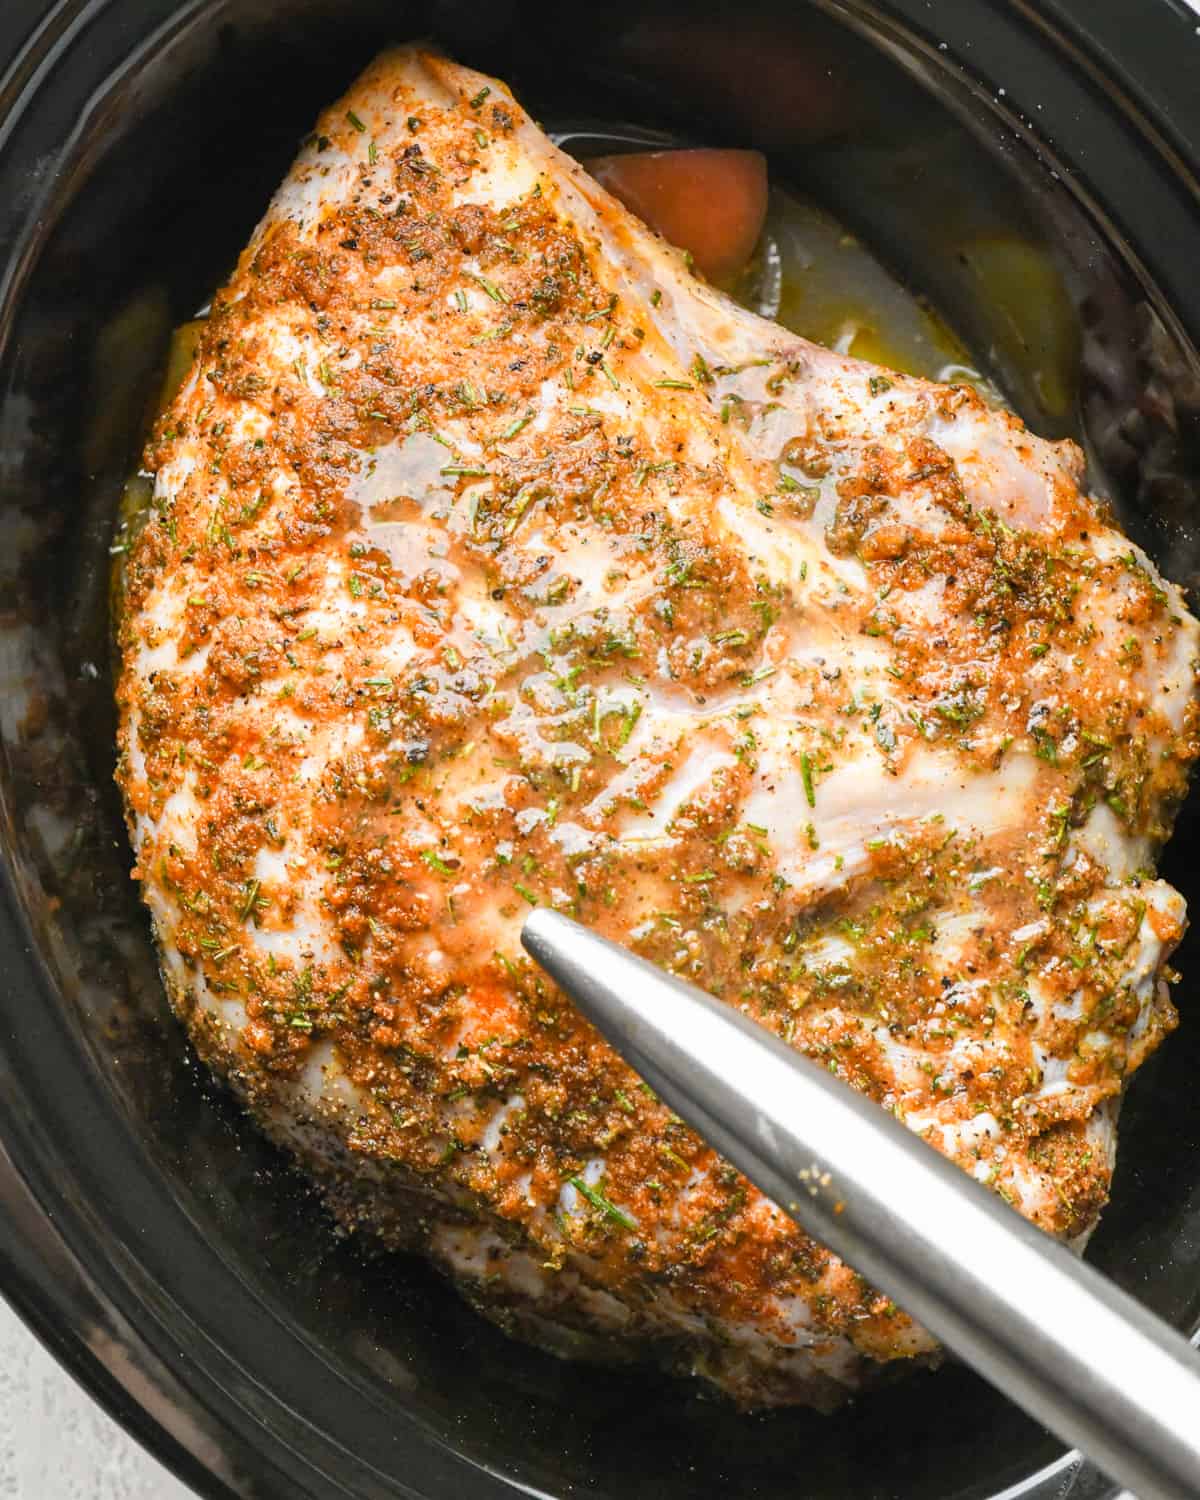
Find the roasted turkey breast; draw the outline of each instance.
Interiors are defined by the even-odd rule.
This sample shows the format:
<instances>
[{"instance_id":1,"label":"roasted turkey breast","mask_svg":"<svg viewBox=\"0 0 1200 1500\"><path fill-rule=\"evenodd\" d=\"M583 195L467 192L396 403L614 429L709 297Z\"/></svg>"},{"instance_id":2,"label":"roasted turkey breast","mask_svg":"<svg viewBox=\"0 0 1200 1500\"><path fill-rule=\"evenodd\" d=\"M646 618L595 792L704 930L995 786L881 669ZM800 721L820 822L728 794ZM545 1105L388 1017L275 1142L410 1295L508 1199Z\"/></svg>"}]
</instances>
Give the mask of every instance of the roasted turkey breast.
<instances>
[{"instance_id":1,"label":"roasted turkey breast","mask_svg":"<svg viewBox=\"0 0 1200 1500\"><path fill-rule=\"evenodd\" d=\"M432 1255L492 1317L562 1351L667 1360L750 1403L828 1402L889 1362L934 1354L927 1332L789 1221L663 1106L520 954L518 930L532 905L554 905L721 996L864 1092L1051 1233L1081 1243L1106 1200L1118 1102L1129 1075L1174 1025L1166 962L1184 924L1183 902L1152 870L1195 755L1197 626L1178 592L1083 492L1080 452L1040 440L973 392L910 379L817 348L733 305L548 141L501 84L418 48L385 54L320 121L212 309L195 361L150 445L154 503L129 547L119 619L120 786L171 999L205 1059L323 1182L340 1217Z\"/></svg>"}]
</instances>

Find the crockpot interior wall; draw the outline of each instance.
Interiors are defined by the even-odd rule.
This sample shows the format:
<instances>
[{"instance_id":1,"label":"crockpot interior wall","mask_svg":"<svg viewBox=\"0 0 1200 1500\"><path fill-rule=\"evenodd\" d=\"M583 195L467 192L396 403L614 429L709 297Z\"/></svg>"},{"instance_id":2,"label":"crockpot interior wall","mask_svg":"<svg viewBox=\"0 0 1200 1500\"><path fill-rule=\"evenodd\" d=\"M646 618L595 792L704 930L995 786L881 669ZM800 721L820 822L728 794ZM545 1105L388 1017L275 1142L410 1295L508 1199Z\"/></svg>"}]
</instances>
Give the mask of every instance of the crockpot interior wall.
<instances>
[{"instance_id":1,"label":"crockpot interior wall","mask_svg":"<svg viewBox=\"0 0 1200 1500\"><path fill-rule=\"evenodd\" d=\"M0 498L7 542L0 557L4 839L16 894L51 980L41 991L0 996L10 1091L35 1100L69 1174L104 1187L114 1261L134 1257L161 1286L153 1312L187 1348L197 1327L243 1375L226 1386L268 1425L274 1387L297 1425L331 1435L317 1464L342 1443L347 1494L455 1493L443 1470L412 1458L418 1435L512 1481L560 1495L699 1497L984 1497L1024 1481L1061 1451L1045 1434L962 1369L908 1378L828 1419L799 1411L749 1417L638 1367L613 1371L566 1364L504 1339L419 1261L371 1257L334 1236L310 1192L201 1073L163 1003L112 783L113 721L106 618L111 520L171 323L188 317L229 267L316 112L388 38L435 34L470 61L514 78L542 118L622 118L770 150L778 173L826 200L961 324L1030 419L1048 431L1083 427L1100 459L1099 417L1155 380L1160 394L1117 453L1149 511L1167 494L1179 511L1188 473L1192 355L1157 326L1132 273L1058 186L960 90L941 102L913 80L931 64L915 54L908 69L808 6L741 5L737 33L751 87L756 37L796 63L796 89L774 68L775 104L756 112L702 73L686 78L661 40L668 24L701 56L727 7L663 8L358 4L258 0L184 8L154 0L127 7L47 88L46 142L91 98L65 159L29 157L13 214L40 205L18 268L19 294L0 369ZM1200 1135L1190 1097L1200 1026L1189 1024L1145 1071L1126 1109L1115 1201L1094 1243L1097 1262L1179 1325L1192 1327L1200 1302ZM1004 334L955 244L992 243L1001 232L1044 257L1036 274L1061 282L1076 392L1050 410L1035 351ZM1178 514L1144 532L1168 573L1192 571ZM1085 356L1096 320L1126 330L1117 371ZM951 184L956 239L929 234L930 204ZM55 1046L29 1013L55 1006ZM1188 858L1182 851L1165 873L1188 892ZM1094 1476L1070 1491L1079 1500L1103 1490ZM123 1161L98 1157L118 1140ZM499 1489L478 1472L479 1494Z\"/></svg>"}]
</instances>

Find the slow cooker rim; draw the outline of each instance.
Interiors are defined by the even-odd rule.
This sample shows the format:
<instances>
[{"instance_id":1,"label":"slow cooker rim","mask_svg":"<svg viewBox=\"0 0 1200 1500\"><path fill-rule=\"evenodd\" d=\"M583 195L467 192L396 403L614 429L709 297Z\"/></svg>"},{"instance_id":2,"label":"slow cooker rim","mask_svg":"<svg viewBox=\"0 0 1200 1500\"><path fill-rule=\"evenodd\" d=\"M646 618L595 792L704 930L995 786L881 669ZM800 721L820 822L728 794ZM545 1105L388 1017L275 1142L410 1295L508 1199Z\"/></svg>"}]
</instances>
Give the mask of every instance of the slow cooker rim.
<instances>
[{"instance_id":1,"label":"slow cooker rim","mask_svg":"<svg viewBox=\"0 0 1200 1500\"><path fill-rule=\"evenodd\" d=\"M85 1221L60 1188L71 1169L59 1146L38 1123L35 1099L0 1094L0 1201L7 1211L0 1225L0 1287L37 1334L111 1413L186 1482L220 1498L250 1491L228 1485L191 1443L172 1428L171 1408L186 1426L193 1416L205 1425L220 1405L226 1446L236 1433L250 1472L262 1476L266 1459L261 1442L244 1443L243 1413L206 1371L189 1370L207 1391L166 1394L174 1378L146 1329L121 1318L121 1300L131 1288L94 1240ZM89 21L113 7L117 0L64 0L44 14L36 0L17 0L8 17L8 35L24 37L0 83L0 152L4 150L44 71L53 66L56 50L72 47ZM4 994L53 994L53 982L41 964L11 870L5 867L0 918L0 980ZM79 1306L97 1302L125 1324L122 1335L144 1368L160 1372L162 1404L155 1413L122 1382L115 1358L105 1359L85 1343L77 1324ZM1188 95L1151 95L1144 76L1111 80L1161 135L1195 156L1200 149L1200 102ZM961 34L964 23L957 0L885 0L880 9L924 36ZM1111 14L1094 15L1089 29L1067 20L1057 0L1043 8L1057 15L1061 45L1084 44L1097 67L1114 38ZM442 1449L476 1485L494 1483L496 1493L531 1492L511 1478L486 1475L474 1461ZM1168 53L1173 49L1166 25L1180 18L1165 2L1144 21ZM18 269L20 244L5 246L6 266L0 287L11 314L10 280ZM164 33L187 24L203 9L203 0L190 0L163 29ZM1074 1461L1069 1454L1041 1475L1058 1479ZM1018 0L992 9L1009 17L1029 7ZM1070 133L1058 131L1057 151L1070 161ZM0 1043L11 1054L20 1054L20 1039L14 1035ZM0 344L6 341L8 317L0 307ZM306 1463L306 1473L327 1483L329 1475ZM414 1435L432 1444L436 1439L413 1423ZM1200 330L1200 303L1188 324ZM24 1075L18 1066L13 1075L19 1084Z\"/></svg>"},{"instance_id":2,"label":"slow cooker rim","mask_svg":"<svg viewBox=\"0 0 1200 1500\"><path fill-rule=\"evenodd\" d=\"M989 107L1010 131L1013 144L1032 152L1055 177L1064 179L1087 214L1111 235L1176 339L1194 350L1200 339L1200 290L1188 253L1200 212L1200 93L1178 65L1182 58L1200 56L1200 13L1177 8L1190 0L1160 0L1144 15L1128 56L1129 22L1106 0L1092 10L1092 0L1072 11L1078 0L988 0L970 9L948 0L873 0L885 15L889 15L980 98L990 92ZM1136 221L1157 226L1151 243L1131 232L1130 203L1138 202ZM814 0L830 12L854 14L857 0ZM1158 87L1156 69L1169 67L1164 86Z\"/></svg>"}]
</instances>

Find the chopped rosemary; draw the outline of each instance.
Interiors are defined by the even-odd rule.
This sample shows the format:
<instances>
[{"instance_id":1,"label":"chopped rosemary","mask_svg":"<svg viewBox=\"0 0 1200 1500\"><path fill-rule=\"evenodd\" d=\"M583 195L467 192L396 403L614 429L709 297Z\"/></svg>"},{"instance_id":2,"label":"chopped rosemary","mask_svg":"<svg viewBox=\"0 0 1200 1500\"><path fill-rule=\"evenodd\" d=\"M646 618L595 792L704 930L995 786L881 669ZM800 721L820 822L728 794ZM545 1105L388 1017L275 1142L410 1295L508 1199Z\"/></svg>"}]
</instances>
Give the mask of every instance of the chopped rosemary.
<instances>
[{"instance_id":1,"label":"chopped rosemary","mask_svg":"<svg viewBox=\"0 0 1200 1500\"><path fill-rule=\"evenodd\" d=\"M800 758L801 777L807 803L811 807L815 807L815 792L811 759L807 752L802 752Z\"/></svg>"},{"instance_id":2,"label":"chopped rosemary","mask_svg":"<svg viewBox=\"0 0 1200 1500\"><path fill-rule=\"evenodd\" d=\"M630 1231L634 1231L638 1228L636 1222L608 1198L603 1191L588 1184L576 1174L568 1179L570 1185L594 1207L610 1219Z\"/></svg>"},{"instance_id":3,"label":"chopped rosemary","mask_svg":"<svg viewBox=\"0 0 1200 1500\"><path fill-rule=\"evenodd\" d=\"M260 881L256 879L251 879L246 883L244 898L239 913L239 920L244 922L250 918L259 903Z\"/></svg>"},{"instance_id":4,"label":"chopped rosemary","mask_svg":"<svg viewBox=\"0 0 1200 1500\"><path fill-rule=\"evenodd\" d=\"M512 331L513 325L511 321L507 321L488 331L482 333L474 337L469 341L472 346L476 346L502 338Z\"/></svg>"},{"instance_id":5,"label":"chopped rosemary","mask_svg":"<svg viewBox=\"0 0 1200 1500\"><path fill-rule=\"evenodd\" d=\"M501 303L508 303L510 299L503 289L486 277L479 273L467 272L468 276L494 301Z\"/></svg>"},{"instance_id":6,"label":"chopped rosemary","mask_svg":"<svg viewBox=\"0 0 1200 1500\"><path fill-rule=\"evenodd\" d=\"M515 420L501 433L496 441L505 441L517 435L532 419L532 414L528 413L524 416Z\"/></svg>"}]
</instances>

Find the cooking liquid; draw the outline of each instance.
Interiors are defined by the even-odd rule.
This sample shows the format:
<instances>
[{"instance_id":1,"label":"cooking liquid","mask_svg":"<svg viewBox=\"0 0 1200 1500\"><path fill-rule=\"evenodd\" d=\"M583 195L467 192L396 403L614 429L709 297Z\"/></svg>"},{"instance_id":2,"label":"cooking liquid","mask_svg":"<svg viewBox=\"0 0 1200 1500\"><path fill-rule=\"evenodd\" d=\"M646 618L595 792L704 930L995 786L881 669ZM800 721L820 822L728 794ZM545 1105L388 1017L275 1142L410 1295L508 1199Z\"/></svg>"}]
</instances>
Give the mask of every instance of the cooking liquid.
<instances>
[{"instance_id":1,"label":"cooking liquid","mask_svg":"<svg viewBox=\"0 0 1200 1500\"><path fill-rule=\"evenodd\" d=\"M860 241L818 205L787 191L772 187L766 223L752 262L726 289L746 307L812 341L848 355L936 381L972 384L992 403L1005 404L998 390L976 366L965 346L935 311L891 274Z\"/></svg>"}]
</instances>

